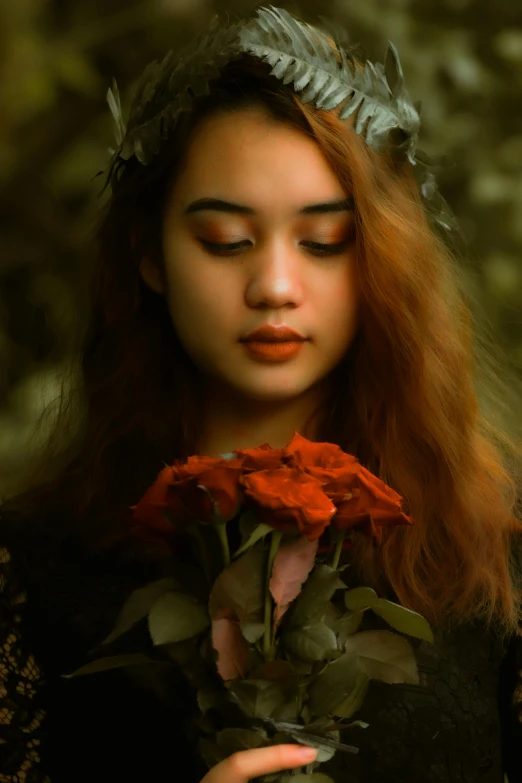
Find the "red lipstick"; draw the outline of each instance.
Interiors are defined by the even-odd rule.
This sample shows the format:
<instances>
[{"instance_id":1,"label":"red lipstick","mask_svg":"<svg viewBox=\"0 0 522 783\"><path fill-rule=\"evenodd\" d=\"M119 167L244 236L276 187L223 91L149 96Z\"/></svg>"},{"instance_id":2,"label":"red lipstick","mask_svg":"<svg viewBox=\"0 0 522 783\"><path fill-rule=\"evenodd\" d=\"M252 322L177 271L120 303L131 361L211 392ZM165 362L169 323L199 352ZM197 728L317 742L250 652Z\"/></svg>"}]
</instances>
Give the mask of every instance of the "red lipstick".
<instances>
[{"instance_id":1,"label":"red lipstick","mask_svg":"<svg viewBox=\"0 0 522 783\"><path fill-rule=\"evenodd\" d=\"M249 342L251 341L264 342L305 341L307 338L288 326L284 324L276 326L268 324L264 324L254 330L241 339L242 342Z\"/></svg>"},{"instance_id":2,"label":"red lipstick","mask_svg":"<svg viewBox=\"0 0 522 783\"><path fill-rule=\"evenodd\" d=\"M277 362L285 361L297 355L302 348L303 343L308 339L285 324L277 326L265 324L250 332L246 337L241 339L249 353L255 358L262 361Z\"/></svg>"}]
</instances>

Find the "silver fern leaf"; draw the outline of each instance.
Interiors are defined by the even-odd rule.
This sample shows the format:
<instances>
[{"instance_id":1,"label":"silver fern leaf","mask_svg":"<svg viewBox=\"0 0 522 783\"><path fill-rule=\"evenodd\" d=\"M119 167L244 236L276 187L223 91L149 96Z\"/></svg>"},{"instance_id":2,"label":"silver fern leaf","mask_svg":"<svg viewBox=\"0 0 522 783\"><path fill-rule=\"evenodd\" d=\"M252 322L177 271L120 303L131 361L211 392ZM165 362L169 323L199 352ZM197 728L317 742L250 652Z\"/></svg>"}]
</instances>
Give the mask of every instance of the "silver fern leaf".
<instances>
[{"instance_id":1,"label":"silver fern leaf","mask_svg":"<svg viewBox=\"0 0 522 783\"><path fill-rule=\"evenodd\" d=\"M330 20L320 16L325 32L291 16L286 10L271 6L257 9L257 19L223 25L215 15L204 32L194 38L178 55L171 52L160 62L152 62L145 70L137 86L127 128L123 120L119 92L115 81L106 96L115 122L118 148L109 167L105 187L119 178L126 161L134 156L144 165L148 165L158 153L164 139L168 138L180 114L192 108L194 98L209 93L209 80L218 77L223 66L246 52L272 65L271 73L285 84L291 84L304 103L312 103L319 108L330 110L342 105L339 115L342 120L354 115L354 129L378 153L390 146L404 154L411 163L430 217L439 228L458 236L461 232L450 208L437 189L434 177L427 169L442 163L429 159L419 150L415 150L420 124L420 103L412 104L404 85L403 73L396 47L389 41L384 64L367 62L361 48L350 43L346 31Z\"/></svg>"},{"instance_id":2,"label":"silver fern leaf","mask_svg":"<svg viewBox=\"0 0 522 783\"><path fill-rule=\"evenodd\" d=\"M177 57L171 50L160 63L156 62L148 64L136 89L130 118L120 154L124 161L135 155L143 165L147 165L159 151L162 140L166 138L179 115L191 109L194 97L209 93L208 81L219 75L222 66L240 54L237 45L237 25L228 26L220 24L218 17L214 16L206 30L191 41Z\"/></svg>"},{"instance_id":3,"label":"silver fern leaf","mask_svg":"<svg viewBox=\"0 0 522 783\"><path fill-rule=\"evenodd\" d=\"M126 132L125 125L123 118L121 103L119 91L117 84L116 79L113 79L112 87L109 88L107 94L107 101L114 120L116 143L118 146L122 144Z\"/></svg>"},{"instance_id":4,"label":"silver fern leaf","mask_svg":"<svg viewBox=\"0 0 522 783\"><path fill-rule=\"evenodd\" d=\"M397 50L390 42L386 57L386 72L382 65L375 66L368 61L359 67L334 40L334 46L312 26L293 17L286 10L270 7L257 9L258 16L240 30L240 46L244 51L268 62L272 67L272 74L286 84L291 83L303 102L327 110L335 108L345 101L339 116L343 120L355 114L355 129L375 151L380 152L389 144L390 130L401 129L405 138L401 146L405 151L411 163L415 164L414 149L421 120L405 89L402 70Z\"/></svg>"}]
</instances>

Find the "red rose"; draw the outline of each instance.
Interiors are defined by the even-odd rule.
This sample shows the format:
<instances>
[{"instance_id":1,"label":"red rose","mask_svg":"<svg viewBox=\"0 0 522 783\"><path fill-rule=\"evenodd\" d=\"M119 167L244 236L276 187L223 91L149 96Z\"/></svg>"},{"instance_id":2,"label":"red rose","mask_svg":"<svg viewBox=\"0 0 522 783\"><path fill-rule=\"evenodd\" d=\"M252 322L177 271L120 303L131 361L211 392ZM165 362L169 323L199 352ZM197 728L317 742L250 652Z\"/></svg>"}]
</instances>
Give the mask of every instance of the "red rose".
<instances>
[{"instance_id":1,"label":"red rose","mask_svg":"<svg viewBox=\"0 0 522 783\"><path fill-rule=\"evenodd\" d=\"M243 472L247 472L279 468L285 461L284 457L286 452L285 448L277 448L273 449L267 442L259 447L248 449L235 449L233 453L243 460Z\"/></svg>"},{"instance_id":2,"label":"red rose","mask_svg":"<svg viewBox=\"0 0 522 783\"><path fill-rule=\"evenodd\" d=\"M156 536L169 538L175 535L177 531L176 527L171 520L165 513L167 508L172 507L168 500L170 483L173 479L175 468L166 466L160 473L155 481L147 490L136 506L131 506L132 515L128 520L137 533L139 528L143 528Z\"/></svg>"},{"instance_id":3,"label":"red rose","mask_svg":"<svg viewBox=\"0 0 522 783\"><path fill-rule=\"evenodd\" d=\"M346 453L336 444L311 442L296 432L285 448L273 449L266 443L256 448L235 450L231 459L192 455L186 462L176 461L174 465L163 469L137 505L132 507L133 532L151 540L172 538L191 519L205 522L228 521L238 513L245 496L249 503L256 505L260 520L279 530L297 530L311 540L319 538L330 523L340 529L346 530L363 526L376 542L382 538L380 527L384 525L411 524L412 520L401 511L401 496L360 464L356 457Z\"/></svg>"},{"instance_id":4,"label":"red rose","mask_svg":"<svg viewBox=\"0 0 522 783\"><path fill-rule=\"evenodd\" d=\"M412 520L401 511L401 496L372 473L360 465L356 476L341 476L327 485L324 489L326 493L336 505L337 513L332 523L336 528L347 529L359 524L362 516L371 516L372 524L377 526L403 524L412 524Z\"/></svg>"},{"instance_id":5,"label":"red rose","mask_svg":"<svg viewBox=\"0 0 522 783\"><path fill-rule=\"evenodd\" d=\"M171 520L176 520L178 529L191 520L196 519L205 522L216 521L215 511L226 521L234 516L240 504L241 494L239 483L242 460L191 456L185 463L164 468L136 506L130 507L133 512L132 523L164 537L171 537L176 531L176 526Z\"/></svg>"},{"instance_id":6,"label":"red rose","mask_svg":"<svg viewBox=\"0 0 522 783\"><path fill-rule=\"evenodd\" d=\"M350 474L350 469L355 475L361 466L356 457L346 453L337 445L325 442L321 443L311 442L296 432L284 451L291 464L299 465L309 474L325 482L338 477L341 473L345 476Z\"/></svg>"},{"instance_id":7,"label":"red rose","mask_svg":"<svg viewBox=\"0 0 522 783\"><path fill-rule=\"evenodd\" d=\"M281 531L291 531L296 529L311 541L319 538L335 513L336 508L323 491L320 481L296 467L283 466L270 470L260 470L242 476L241 483L245 489L245 497L256 506L256 514L261 521Z\"/></svg>"},{"instance_id":8,"label":"red rose","mask_svg":"<svg viewBox=\"0 0 522 783\"><path fill-rule=\"evenodd\" d=\"M174 477L170 484L169 491L169 498L174 499L182 504L192 518L205 522L211 522L216 521L215 510L225 522L232 518L238 512L241 499L241 491L239 483L242 467L242 458L229 459L200 456L191 456L185 463L176 467Z\"/></svg>"},{"instance_id":9,"label":"red rose","mask_svg":"<svg viewBox=\"0 0 522 783\"><path fill-rule=\"evenodd\" d=\"M329 443L316 443L309 441L296 432L285 450L285 455L290 457L293 463L301 466L305 472L322 482L324 492L336 506L337 512L332 520L332 525L339 529L346 530L352 528L361 527L379 544L382 539L381 525L412 524L412 520L401 511L401 496L358 462L355 456L343 452L339 446Z\"/></svg>"}]
</instances>

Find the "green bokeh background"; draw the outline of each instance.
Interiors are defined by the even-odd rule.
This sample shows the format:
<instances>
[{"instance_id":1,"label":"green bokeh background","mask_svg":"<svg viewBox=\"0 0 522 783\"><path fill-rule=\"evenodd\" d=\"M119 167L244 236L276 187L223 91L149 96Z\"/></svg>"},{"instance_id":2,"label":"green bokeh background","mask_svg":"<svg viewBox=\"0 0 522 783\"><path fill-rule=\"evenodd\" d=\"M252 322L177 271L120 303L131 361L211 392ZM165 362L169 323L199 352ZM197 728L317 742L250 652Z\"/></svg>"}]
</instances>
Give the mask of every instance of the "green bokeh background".
<instances>
[{"instance_id":1,"label":"green bokeh background","mask_svg":"<svg viewBox=\"0 0 522 783\"><path fill-rule=\"evenodd\" d=\"M15 0L2 0L0 15L0 496L36 444L31 432L42 406L57 395L59 371L70 354L77 325L86 309L86 281L91 255L90 235L96 218L101 179L93 176L106 167L114 135L105 93L116 76L126 108L133 84L145 65L204 28L213 13L248 15L262 3L214 0ZM505 352L518 377L522 377L522 0L347 0L325 1L274 2L313 23L321 13L338 20L365 49L371 60L383 60L389 38L398 47L411 99L422 101L421 149L429 153L446 153L454 164L439 175L440 189L454 209L469 245L465 268L490 322L500 350Z\"/></svg>"}]
</instances>

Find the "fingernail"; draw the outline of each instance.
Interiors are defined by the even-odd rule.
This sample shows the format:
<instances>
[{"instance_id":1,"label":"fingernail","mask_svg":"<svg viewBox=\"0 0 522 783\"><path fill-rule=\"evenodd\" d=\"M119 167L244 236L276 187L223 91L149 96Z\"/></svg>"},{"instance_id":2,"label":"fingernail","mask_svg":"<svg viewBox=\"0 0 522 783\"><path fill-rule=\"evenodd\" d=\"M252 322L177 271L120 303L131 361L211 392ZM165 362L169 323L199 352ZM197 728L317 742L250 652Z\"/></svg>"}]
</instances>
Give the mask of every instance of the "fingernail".
<instances>
[{"instance_id":1,"label":"fingernail","mask_svg":"<svg viewBox=\"0 0 522 783\"><path fill-rule=\"evenodd\" d=\"M304 763L310 763L314 761L317 757L318 753L317 749L310 747L301 747L299 750L299 756Z\"/></svg>"}]
</instances>

